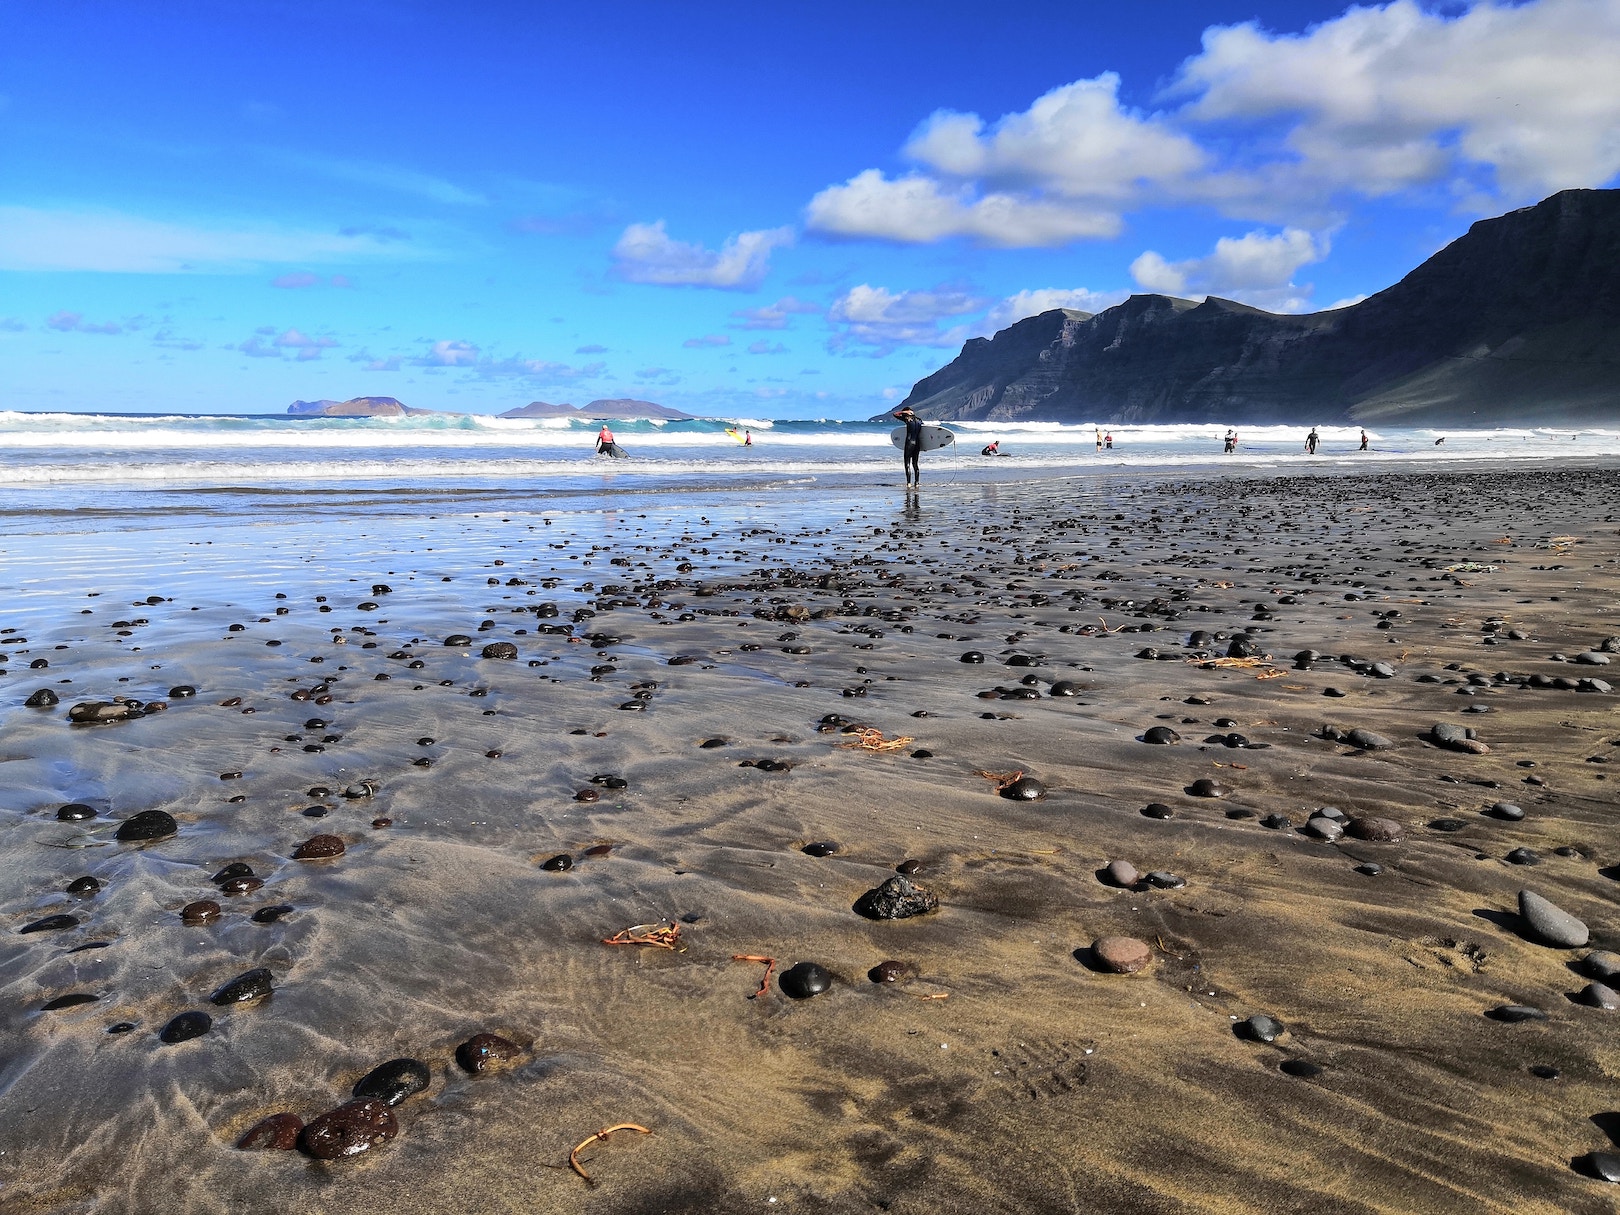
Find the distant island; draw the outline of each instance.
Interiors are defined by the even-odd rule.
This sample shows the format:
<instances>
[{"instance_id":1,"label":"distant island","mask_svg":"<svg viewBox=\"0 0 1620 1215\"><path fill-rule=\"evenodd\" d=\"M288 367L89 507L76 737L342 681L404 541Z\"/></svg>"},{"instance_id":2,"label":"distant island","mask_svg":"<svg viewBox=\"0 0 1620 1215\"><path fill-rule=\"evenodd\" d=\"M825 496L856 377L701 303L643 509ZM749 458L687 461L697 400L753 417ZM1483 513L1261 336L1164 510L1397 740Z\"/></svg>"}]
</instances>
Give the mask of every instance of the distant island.
<instances>
[{"instance_id":1,"label":"distant island","mask_svg":"<svg viewBox=\"0 0 1620 1215\"><path fill-rule=\"evenodd\" d=\"M1469 425L1493 426L1557 421L1620 422L1620 190L1566 190L1530 207L1480 222L1394 285L1354 305L1311 314L1283 316L1212 296L1201 303L1145 293L1095 315L1061 308L1022 320L988 338L970 339L954 361L916 384L903 403L928 420L1138 423Z\"/></svg>"},{"instance_id":2,"label":"distant island","mask_svg":"<svg viewBox=\"0 0 1620 1215\"><path fill-rule=\"evenodd\" d=\"M538 401L496 415L503 418L573 418L597 420L652 419L688 419L695 416L647 401L632 399L600 399L578 408L568 404L554 404Z\"/></svg>"},{"instance_id":3,"label":"distant island","mask_svg":"<svg viewBox=\"0 0 1620 1215\"><path fill-rule=\"evenodd\" d=\"M306 401L295 401L287 410L288 415L337 417L393 417L427 415L437 411L406 406L395 398L383 396L362 396L343 401L326 400Z\"/></svg>"}]
</instances>

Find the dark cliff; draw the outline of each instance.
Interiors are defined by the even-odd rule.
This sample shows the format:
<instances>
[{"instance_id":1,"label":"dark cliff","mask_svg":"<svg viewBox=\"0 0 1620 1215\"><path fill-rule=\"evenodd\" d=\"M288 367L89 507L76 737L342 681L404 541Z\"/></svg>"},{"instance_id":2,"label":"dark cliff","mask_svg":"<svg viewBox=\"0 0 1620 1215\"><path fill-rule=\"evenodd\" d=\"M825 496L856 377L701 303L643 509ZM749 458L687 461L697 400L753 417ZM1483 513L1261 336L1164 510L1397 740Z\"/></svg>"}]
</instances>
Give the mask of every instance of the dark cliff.
<instances>
[{"instance_id":1,"label":"dark cliff","mask_svg":"<svg viewBox=\"0 0 1620 1215\"><path fill-rule=\"evenodd\" d=\"M1123 423L1262 423L1509 424L1534 421L1620 419L1620 190L1569 190L1532 207L1480 222L1393 286L1350 307L1310 315L1278 315L1213 297L1200 304L1158 295L1139 295L1094 316L1060 309L1021 321L990 338L970 340L951 364L917 383L905 401L927 419Z\"/></svg>"}]
</instances>

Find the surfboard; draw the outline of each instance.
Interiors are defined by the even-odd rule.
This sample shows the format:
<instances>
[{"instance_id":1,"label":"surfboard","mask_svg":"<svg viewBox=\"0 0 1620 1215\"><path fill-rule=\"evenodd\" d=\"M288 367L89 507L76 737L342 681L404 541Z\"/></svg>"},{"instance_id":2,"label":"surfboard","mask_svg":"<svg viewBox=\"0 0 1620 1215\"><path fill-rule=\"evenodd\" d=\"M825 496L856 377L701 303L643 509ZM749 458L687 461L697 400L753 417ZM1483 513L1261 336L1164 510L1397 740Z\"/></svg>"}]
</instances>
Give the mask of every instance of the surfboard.
<instances>
[{"instance_id":1,"label":"surfboard","mask_svg":"<svg viewBox=\"0 0 1620 1215\"><path fill-rule=\"evenodd\" d=\"M956 435L945 427L931 424L924 424L921 434L921 450L926 452L943 448L955 443ZM891 441L896 448L904 448L906 427L902 425L891 432Z\"/></svg>"},{"instance_id":2,"label":"surfboard","mask_svg":"<svg viewBox=\"0 0 1620 1215\"><path fill-rule=\"evenodd\" d=\"M745 443L746 439L743 433L735 428L726 428L725 433L739 443Z\"/></svg>"},{"instance_id":3,"label":"surfboard","mask_svg":"<svg viewBox=\"0 0 1620 1215\"><path fill-rule=\"evenodd\" d=\"M611 458L617 459L628 458L628 453L615 442L609 445L605 453ZM601 451L597 454L604 454Z\"/></svg>"}]
</instances>

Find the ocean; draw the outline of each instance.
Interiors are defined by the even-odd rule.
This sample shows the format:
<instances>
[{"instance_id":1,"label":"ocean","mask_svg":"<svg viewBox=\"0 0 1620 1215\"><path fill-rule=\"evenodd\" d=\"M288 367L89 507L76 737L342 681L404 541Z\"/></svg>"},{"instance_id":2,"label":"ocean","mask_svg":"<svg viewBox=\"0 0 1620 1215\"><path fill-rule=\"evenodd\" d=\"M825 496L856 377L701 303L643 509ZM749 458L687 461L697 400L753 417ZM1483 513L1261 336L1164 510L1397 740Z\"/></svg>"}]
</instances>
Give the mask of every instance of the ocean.
<instances>
[{"instance_id":1,"label":"ocean","mask_svg":"<svg viewBox=\"0 0 1620 1215\"><path fill-rule=\"evenodd\" d=\"M109 490L140 491L142 500L166 510L251 510L272 495L292 494L316 506L324 496L341 490L375 499L451 493L523 500L683 491L768 490L829 484L881 486L898 480L900 466L887 423L824 420L710 419L620 422L611 426L630 459L612 461L593 455L597 424L568 419L507 419L476 415L341 419L254 415L147 415L0 412L0 510L17 513L77 511L104 503ZM924 458L925 482L976 482L1143 472L1219 473L1240 470L1355 469L1370 465L1465 464L1470 461L1563 461L1620 454L1620 429L1368 429L1372 450L1358 453L1359 427L1323 427L1317 456L1303 454L1304 427L1240 427L1237 452L1223 453L1224 425L1121 426L951 423L959 442ZM978 453L991 440L999 440L1005 458L988 460ZM751 430L754 445L743 447L727 428ZM1097 450L1098 430L1113 435L1113 449ZM234 503L222 500L221 491L238 490Z\"/></svg>"}]
</instances>

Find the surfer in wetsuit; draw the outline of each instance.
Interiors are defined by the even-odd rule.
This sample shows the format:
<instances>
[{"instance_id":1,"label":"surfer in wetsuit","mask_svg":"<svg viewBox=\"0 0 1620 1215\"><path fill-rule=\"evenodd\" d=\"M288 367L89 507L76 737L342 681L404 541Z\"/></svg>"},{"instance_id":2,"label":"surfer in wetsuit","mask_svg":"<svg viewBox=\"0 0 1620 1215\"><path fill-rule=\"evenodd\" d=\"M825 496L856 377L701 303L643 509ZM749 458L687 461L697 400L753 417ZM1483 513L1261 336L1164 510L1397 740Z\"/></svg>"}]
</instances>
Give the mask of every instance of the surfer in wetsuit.
<instances>
[{"instance_id":1,"label":"surfer in wetsuit","mask_svg":"<svg viewBox=\"0 0 1620 1215\"><path fill-rule=\"evenodd\" d=\"M601 454L608 453L615 442L615 437L604 422L597 437L596 453Z\"/></svg>"},{"instance_id":2,"label":"surfer in wetsuit","mask_svg":"<svg viewBox=\"0 0 1620 1215\"><path fill-rule=\"evenodd\" d=\"M743 445L746 447L751 447L752 445L751 431L745 431Z\"/></svg>"},{"instance_id":3,"label":"surfer in wetsuit","mask_svg":"<svg viewBox=\"0 0 1620 1215\"><path fill-rule=\"evenodd\" d=\"M1314 426L1306 438L1305 443L1306 454L1315 455L1319 441L1319 436Z\"/></svg>"},{"instance_id":4,"label":"surfer in wetsuit","mask_svg":"<svg viewBox=\"0 0 1620 1215\"><path fill-rule=\"evenodd\" d=\"M1360 442L1359 451L1367 451L1369 448L1369 440L1367 434L1363 428L1360 435Z\"/></svg>"},{"instance_id":5,"label":"surfer in wetsuit","mask_svg":"<svg viewBox=\"0 0 1620 1215\"><path fill-rule=\"evenodd\" d=\"M999 455L999 441L992 441L981 450L981 456L995 456Z\"/></svg>"},{"instance_id":6,"label":"surfer in wetsuit","mask_svg":"<svg viewBox=\"0 0 1620 1215\"><path fill-rule=\"evenodd\" d=\"M903 448L903 464L907 479L906 486L920 485L920 468L919 459L921 450L923 421L907 406L895 412L893 416L904 423L906 430Z\"/></svg>"},{"instance_id":7,"label":"surfer in wetsuit","mask_svg":"<svg viewBox=\"0 0 1620 1215\"><path fill-rule=\"evenodd\" d=\"M1236 434L1229 428L1224 438L1224 451L1227 455L1233 453L1235 449L1237 438Z\"/></svg>"}]
</instances>

